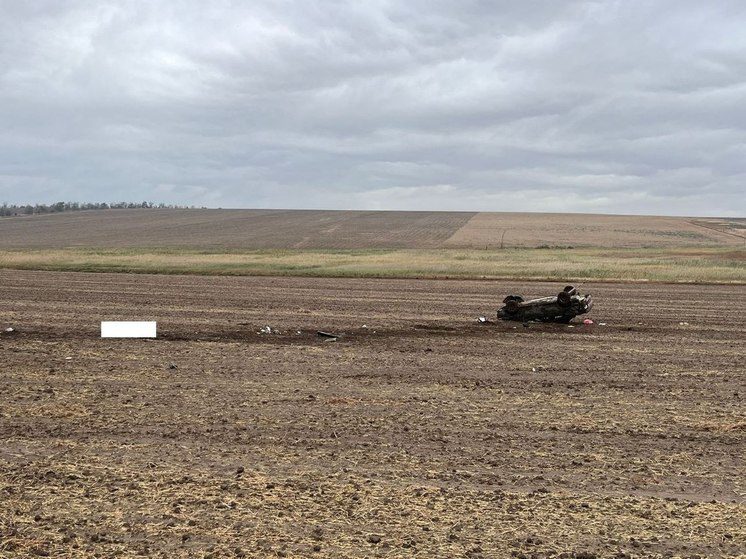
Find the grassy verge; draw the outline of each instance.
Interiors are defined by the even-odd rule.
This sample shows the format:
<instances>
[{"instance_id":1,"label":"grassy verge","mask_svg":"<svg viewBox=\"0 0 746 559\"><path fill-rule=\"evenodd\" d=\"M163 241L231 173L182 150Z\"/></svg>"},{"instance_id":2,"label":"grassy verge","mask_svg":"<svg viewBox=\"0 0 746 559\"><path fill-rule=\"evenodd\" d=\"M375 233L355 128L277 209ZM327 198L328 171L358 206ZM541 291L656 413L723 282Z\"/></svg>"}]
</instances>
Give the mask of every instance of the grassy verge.
<instances>
[{"instance_id":1,"label":"grassy verge","mask_svg":"<svg viewBox=\"0 0 746 559\"><path fill-rule=\"evenodd\" d=\"M101 250L72 248L41 250L0 250L0 268L36 270L221 275L277 275L339 277L439 278L486 278L719 283L746 283L746 250L719 248L657 249L613 249L579 248L574 249L436 250L305 250L209 251L194 251L178 249L113 249Z\"/></svg>"}]
</instances>

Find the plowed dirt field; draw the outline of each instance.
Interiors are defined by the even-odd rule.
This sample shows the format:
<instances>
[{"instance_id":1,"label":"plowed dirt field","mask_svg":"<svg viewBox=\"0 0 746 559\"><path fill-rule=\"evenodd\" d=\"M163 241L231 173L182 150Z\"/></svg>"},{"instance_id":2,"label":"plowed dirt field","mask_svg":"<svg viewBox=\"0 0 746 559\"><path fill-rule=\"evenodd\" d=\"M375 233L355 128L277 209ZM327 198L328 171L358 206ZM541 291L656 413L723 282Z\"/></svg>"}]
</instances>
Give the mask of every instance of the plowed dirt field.
<instances>
[{"instance_id":1,"label":"plowed dirt field","mask_svg":"<svg viewBox=\"0 0 746 559\"><path fill-rule=\"evenodd\" d=\"M73 212L45 215L0 218L0 249L34 249L72 247L99 248L152 248L175 247L206 250L255 249L397 249L536 247L646 247L745 246L744 220L648 216L473 212L272 210L231 210L209 209L178 210L143 209Z\"/></svg>"},{"instance_id":2,"label":"plowed dirt field","mask_svg":"<svg viewBox=\"0 0 746 559\"><path fill-rule=\"evenodd\" d=\"M533 296L556 293L558 284L508 282L165 276L0 271L0 557L421 557L425 558L582 557L733 557L746 553L746 409L746 298L743 286L582 285L596 300L593 325L477 324L476 316L493 314L507 292ZM99 320L158 320L158 340L100 340ZM339 334L337 341L324 341L317 329Z\"/></svg>"}]
</instances>

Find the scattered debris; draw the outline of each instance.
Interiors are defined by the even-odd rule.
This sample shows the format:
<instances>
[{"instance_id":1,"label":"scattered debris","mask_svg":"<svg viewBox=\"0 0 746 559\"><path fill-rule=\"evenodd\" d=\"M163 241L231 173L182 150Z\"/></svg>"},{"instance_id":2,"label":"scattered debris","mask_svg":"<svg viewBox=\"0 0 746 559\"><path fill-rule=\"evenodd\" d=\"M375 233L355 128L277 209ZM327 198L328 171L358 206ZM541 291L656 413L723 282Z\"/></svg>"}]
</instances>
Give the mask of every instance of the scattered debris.
<instances>
[{"instance_id":1,"label":"scattered debris","mask_svg":"<svg viewBox=\"0 0 746 559\"><path fill-rule=\"evenodd\" d=\"M72 360L74 358L70 357L65 357L65 360L68 361Z\"/></svg>"},{"instance_id":2,"label":"scattered debris","mask_svg":"<svg viewBox=\"0 0 746 559\"><path fill-rule=\"evenodd\" d=\"M477 318L477 321L482 324L485 324L492 323L492 321L488 319L488 318L484 316L481 316Z\"/></svg>"},{"instance_id":3,"label":"scattered debris","mask_svg":"<svg viewBox=\"0 0 746 559\"><path fill-rule=\"evenodd\" d=\"M11 334L15 332L15 329L11 327L9 327L4 329L4 333L9 334Z\"/></svg>"},{"instance_id":4,"label":"scattered debris","mask_svg":"<svg viewBox=\"0 0 746 559\"><path fill-rule=\"evenodd\" d=\"M680 322L679 325L682 326L687 326L690 324L687 322Z\"/></svg>"},{"instance_id":5,"label":"scattered debris","mask_svg":"<svg viewBox=\"0 0 746 559\"><path fill-rule=\"evenodd\" d=\"M331 333L322 331L317 331L317 336L331 339L332 338L336 340L336 339L340 337L338 334Z\"/></svg>"},{"instance_id":6,"label":"scattered debris","mask_svg":"<svg viewBox=\"0 0 746 559\"><path fill-rule=\"evenodd\" d=\"M259 333L264 334L278 334L279 332L278 330L274 329L267 325L260 329Z\"/></svg>"},{"instance_id":7,"label":"scattered debris","mask_svg":"<svg viewBox=\"0 0 746 559\"><path fill-rule=\"evenodd\" d=\"M509 295L503 300L504 306L497 313L498 319L520 321L525 325L530 321L567 323L575 316L589 312L594 304L590 295L580 296L574 286L566 286L558 295L526 301L519 295Z\"/></svg>"},{"instance_id":8,"label":"scattered debris","mask_svg":"<svg viewBox=\"0 0 746 559\"><path fill-rule=\"evenodd\" d=\"M583 324L586 325L593 325L594 323L595 322L591 319L585 319L584 321L583 319Z\"/></svg>"},{"instance_id":9,"label":"scattered debris","mask_svg":"<svg viewBox=\"0 0 746 559\"><path fill-rule=\"evenodd\" d=\"M169 370L173 370L178 369L178 367L175 363L171 362L170 364L169 362L168 368Z\"/></svg>"},{"instance_id":10,"label":"scattered debris","mask_svg":"<svg viewBox=\"0 0 746 559\"><path fill-rule=\"evenodd\" d=\"M601 326L605 326L608 324L604 322L599 322L601 323L597 323Z\"/></svg>"},{"instance_id":11,"label":"scattered debris","mask_svg":"<svg viewBox=\"0 0 746 559\"><path fill-rule=\"evenodd\" d=\"M368 325L367 324L363 324L362 327L363 329L367 329L368 327Z\"/></svg>"}]
</instances>

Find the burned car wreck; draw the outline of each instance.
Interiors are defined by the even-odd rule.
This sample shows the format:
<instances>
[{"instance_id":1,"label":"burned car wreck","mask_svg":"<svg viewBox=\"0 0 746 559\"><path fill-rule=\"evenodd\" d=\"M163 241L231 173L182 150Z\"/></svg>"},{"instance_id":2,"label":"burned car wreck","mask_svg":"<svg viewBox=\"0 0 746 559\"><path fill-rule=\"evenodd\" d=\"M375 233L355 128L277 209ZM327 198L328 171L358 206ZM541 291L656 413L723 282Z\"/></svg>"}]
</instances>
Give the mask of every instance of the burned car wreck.
<instances>
[{"instance_id":1,"label":"burned car wreck","mask_svg":"<svg viewBox=\"0 0 746 559\"><path fill-rule=\"evenodd\" d=\"M509 295L503 300L504 306L497 311L498 319L525 322L548 322L567 323L577 316L589 312L594 304L590 295L580 295L575 287L567 285L558 295L525 301L520 295Z\"/></svg>"}]
</instances>

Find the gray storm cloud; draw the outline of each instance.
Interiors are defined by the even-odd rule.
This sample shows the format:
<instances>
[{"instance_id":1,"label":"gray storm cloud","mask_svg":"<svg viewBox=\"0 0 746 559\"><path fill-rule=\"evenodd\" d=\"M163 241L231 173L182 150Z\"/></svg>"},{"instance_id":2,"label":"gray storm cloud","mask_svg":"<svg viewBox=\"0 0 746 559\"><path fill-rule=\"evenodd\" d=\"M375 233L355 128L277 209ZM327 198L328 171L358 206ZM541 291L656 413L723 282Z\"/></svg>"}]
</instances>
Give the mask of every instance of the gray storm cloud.
<instances>
[{"instance_id":1,"label":"gray storm cloud","mask_svg":"<svg viewBox=\"0 0 746 559\"><path fill-rule=\"evenodd\" d=\"M742 2L578 2L272 1L251 3L180 1L158 2L23 2L0 0L0 201L24 202L138 200L227 207L438 209L734 215L746 215L746 5Z\"/></svg>"}]
</instances>

